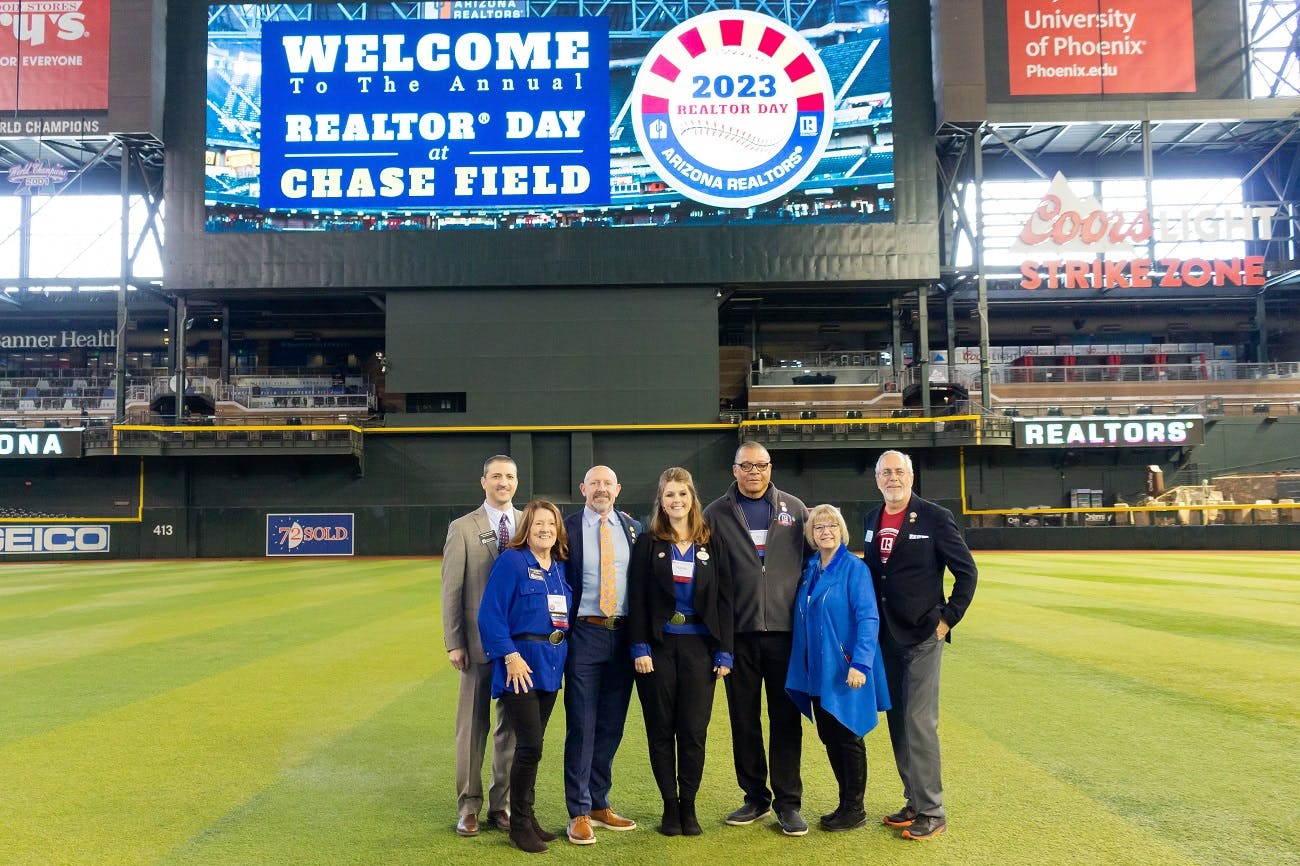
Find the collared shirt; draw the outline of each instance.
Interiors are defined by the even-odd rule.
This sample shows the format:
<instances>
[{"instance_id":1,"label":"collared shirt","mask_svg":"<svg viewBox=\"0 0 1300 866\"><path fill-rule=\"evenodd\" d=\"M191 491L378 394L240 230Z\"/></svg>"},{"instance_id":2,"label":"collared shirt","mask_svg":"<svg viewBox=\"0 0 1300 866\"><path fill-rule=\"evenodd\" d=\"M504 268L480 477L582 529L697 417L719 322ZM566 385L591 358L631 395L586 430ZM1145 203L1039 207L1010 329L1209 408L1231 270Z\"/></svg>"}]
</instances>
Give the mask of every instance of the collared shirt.
<instances>
[{"instance_id":1,"label":"collared shirt","mask_svg":"<svg viewBox=\"0 0 1300 866\"><path fill-rule=\"evenodd\" d=\"M583 568L581 578L583 583L581 600L577 616L605 616L600 609L600 550L599 546L600 514L587 506L582 515ZM615 616L627 616L627 587L630 552L626 532L616 508L609 512L610 528L614 551L614 563L617 585L617 602Z\"/></svg>"},{"instance_id":2,"label":"collared shirt","mask_svg":"<svg viewBox=\"0 0 1300 866\"><path fill-rule=\"evenodd\" d=\"M516 530L514 509L511 505L507 511L502 511L495 508L485 500L483 506L487 513L490 527L494 533L497 531L502 515L506 517L509 535L512 540Z\"/></svg>"}]
</instances>

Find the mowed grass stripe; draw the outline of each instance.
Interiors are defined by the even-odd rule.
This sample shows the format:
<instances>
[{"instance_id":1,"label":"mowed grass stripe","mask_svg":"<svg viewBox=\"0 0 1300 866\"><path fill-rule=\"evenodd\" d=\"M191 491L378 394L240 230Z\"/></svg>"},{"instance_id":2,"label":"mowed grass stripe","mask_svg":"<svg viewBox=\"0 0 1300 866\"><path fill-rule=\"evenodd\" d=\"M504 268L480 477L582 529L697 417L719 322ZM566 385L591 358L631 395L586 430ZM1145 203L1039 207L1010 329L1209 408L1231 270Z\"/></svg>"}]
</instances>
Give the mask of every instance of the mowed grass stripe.
<instances>
[{"instance_id":1,"label":"mowed grass stripe","mask_svg":"<svg viewBox=\"0 0 1300 866\"><path fill-rule=\"evenodd\" d=\"M1267 719L1155 686L1141 678L1109 672L1056 655L992 637L968 635L945 659L944 710L1001 746L1079 790L1135 825L1131 832L1144 848L1153 832L1201 863L1291 863L1300 847L1300 782L1279 768L1295 766L1300 756L1293 720ZM960 762L972 758L970 751L948 748L944 752ZM1261 786L1267 787L1268 807L1260 807ZM985 761L985 770L997 776L1001 769Z\"/></svg>"},{"instance_id":2,"label":"mowed grass stripe","mask_svg":"<svg viewBox=\"0 0 1300 866\"><path fill-rule=\"evenodd\" d=\"M278 653L429 603L428 582L369 582L365 591L310 606L258 611L259 615L214 628L150 642L134 644L0 677L0 694L5 697L6 712L0 713L0 744L37 734L242 666L271 654ZM430 642L437 640L438 624L429 621Z\"/></svg>"},{"instance_id":3,"label":"mowed grass stripe","mask_svg":"<svg viewBox=\"0 0 1300 866\"><path fill-rule=\"evenodd\" d=\"M255 591L242 595L238 586L232 588L230 600L177 610L165 606L164 615L155 615L144 609L131 616L94 625L53 630L0 641L0 675L71 660L129 646L156 642L290 611L298 611L305 615L312 608L340 600L364 596L378 588L416 584L428 580L427 567L396 575L378 570L371 576L341 574L333 582L310 579L295 582L295 588L263 595Z\"/></svg>"},{"instance_id":4,"label":"mowed grass stripe","mask_svg":"<svg viewBox=\"0 0 1300 866\"><path fill-rule=\"evenodd\" d=\"M1300 585L1293 581L1269 580L1243 580L1238 587L1209 586L1193 581L1167 581L1159 583L1131 584L1102 583L1083 575L1053 575L1017 576L1014 585L1020 598L1042 598L1065 606L1072 599L1105 599L1106 603L1118 606L1136 605L1201 616L1231 616L1260 623L1274 623L1279 605L1294 605Z\"/></svg>"},{"instance_id":5,"label":"mowed grass stripe","mask_svg":"<svg viewBox=\"0 0 1300 866\"><path fill-rule=\"evenodd\" d=\"M429 625L437 613L433 606L423 606L253 663L188 686L1 748L0 761L12 783L0 787L0 834L8 856L18 863L149 864L270 784L288 768L308 762L319 749L423 681L430 674Z\"/></svg>"},{"instance_id":6,"label":"mowed grass stripe","mask_svg":"<svg viewBox=\"0 0 1300 866\"><path fill-rule=\"evenodd\" d=\"M1202 700L1300 726L1300 692L1294 667L1278 666L1277 648L1247 647L1229 641L1191 638L1162 632L1156 627L1137 627L999 598L996 606L988 605L961 623L959 639L970 640L975 636L995 637L1066 659L1073 665L1086 665L1148 682L1153 688L1177 690Z\"/></svg>"},{"instance_id":7,"label":"mowed grass stripe","mask_svg":"<svg viewBox=\"0 0 1300 866\"><path fill-rule=\"evenodd\" d=\"M1075 577L1097 585L1166 587L1176 583L1193 584L1199 588L1240 590L1296 588L1300 579L1294 572L1295 554L1248 551L1221 554L1201 553L1175 553L1159 551L1058 553L1039 554L976 551L976 557L986 575L993 578L1020 582L1037 578Z\"/></svg>"},{"instance_id":8,"label":"mowed grass stripe","mask_svg":"<svg viewBox=\"0 0 1300 866\"><path fill-rule=\"evenodd\" d=\"M350 567L334 566L311 572L280 562L269 563L265 566L242 562L211 568L190 567L178 572L175 564L149 564L150 569L172 567L157 579L142 585L115 586L85 585L53 597L25 599L18 603L0 602L0 640L42 631L83 626L120 619L140 610L151 615L165 613L169 606L175 610L234 597L250 597L304 585L317 585L355 580L371 573L375 566L362 564Z\"/></svg>"},{"instance_id":9,"label":"mowed grass stripe","mask_svg":"<svg viewBox=\"0 0 1300 866\"><path fill-rule=\"evenodd\" d=\"M110 563L92 562L18 563L0 564L0 600L11 599L26 601L26 597L65 592L76 595L88 587L100 588L136 586L173 581L176 574L157 569L158 563L143 563L135 561L114 561ZM14 602L5 601L6 609Z\"/></svg>"}]
</instances>

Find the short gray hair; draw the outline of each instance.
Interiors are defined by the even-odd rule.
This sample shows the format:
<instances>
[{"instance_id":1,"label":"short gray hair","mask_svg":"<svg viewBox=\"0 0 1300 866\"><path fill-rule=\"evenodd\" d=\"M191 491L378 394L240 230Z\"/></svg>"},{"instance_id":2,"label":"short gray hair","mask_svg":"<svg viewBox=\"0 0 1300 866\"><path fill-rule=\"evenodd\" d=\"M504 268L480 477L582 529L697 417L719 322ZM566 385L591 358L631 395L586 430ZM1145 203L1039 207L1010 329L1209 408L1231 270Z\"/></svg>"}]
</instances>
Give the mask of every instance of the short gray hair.
<instances>
[{"instance_id":1,"label":"short gray hair","mask_svg":"<svg viewBox=\"0 0 1300 866\"><path fill-rule=\"evenodd\" d=\"M882 463L885 457L889 455L897 455L902 458L906 469L909 474L914 474L914 468L910 456L903 452L895 450L887 450L880 455L875 465L874 472L878 474Z\"/></svg>"}]
</instances>

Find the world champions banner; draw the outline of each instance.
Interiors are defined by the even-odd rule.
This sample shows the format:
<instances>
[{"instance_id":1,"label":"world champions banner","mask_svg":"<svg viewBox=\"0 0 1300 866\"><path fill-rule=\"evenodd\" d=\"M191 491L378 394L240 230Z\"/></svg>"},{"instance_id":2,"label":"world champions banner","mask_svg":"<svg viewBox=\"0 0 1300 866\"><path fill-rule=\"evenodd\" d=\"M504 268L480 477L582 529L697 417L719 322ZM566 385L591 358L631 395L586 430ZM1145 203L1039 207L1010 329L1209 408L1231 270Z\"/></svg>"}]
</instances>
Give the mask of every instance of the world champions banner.
<instances>
[{"instance_id":1,"label":"world champions banner","mask_svg":"<svg viewBox=\"0 0 1300 866\"><path fill-rule=\"evenodd\" d=\"M371 21L360 27L350 22L269 22L262 29L262 176L260 204L263 208L436 208L524 205L556 208L609 201L608 26L604 17L539 19Z\"/></svg>"},{"instance_id":2,"label":"world champions banner","mask_svg":"<svg viewBox=\"0 0 1300 866\"><path fill-rule=\"evenodd\" d=\"M0 111L103 111L109 108L108 92L110 0L0 0ZM39 126L31 130L24 128L13 131L40 134L46 131Z\"/></svg>"},{"instance_id":3,"label":"world champions banner","mask_svg":"<svg viewBox=\"0 0 1300 866\"><path fill-rule=\"evenodd\" d=\"M1190 93L1197 90L1192 0L1006 0L1006 21L1009 92L1011 96L1033 96L1171 93Z\"/></svg>"}]
</instances>

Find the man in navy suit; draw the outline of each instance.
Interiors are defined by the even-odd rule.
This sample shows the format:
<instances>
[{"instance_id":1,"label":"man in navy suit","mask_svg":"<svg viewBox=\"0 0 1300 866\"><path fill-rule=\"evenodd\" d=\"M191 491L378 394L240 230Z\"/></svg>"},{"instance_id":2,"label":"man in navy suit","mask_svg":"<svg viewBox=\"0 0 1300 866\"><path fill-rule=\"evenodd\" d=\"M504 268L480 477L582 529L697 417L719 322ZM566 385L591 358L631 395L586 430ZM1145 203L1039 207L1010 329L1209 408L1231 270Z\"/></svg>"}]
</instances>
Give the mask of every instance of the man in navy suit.
<instances>
[{"instance_id":1,"label":"man in navy suit","mask_svg":"<svg viewBox=\"0 0 1300 866\"><path fill-rule=\"evenodd\" d=\"M914 478L912 460L900 451L885 451L876 463L876 481L885 502L865 517L864 558L872 573L881 620L880 640L892 705L887 715L892 747L906 798L903 808L882 818L885 824L901 828L904 839L931 839L946 830L938 735L940 668L943 646L971 603L977 580L977 568L951 512L912 493ZM944 595L944 569L954 574L952 595Z\"/></svg>"},{"instance_id":2,"label":"man in navy suit","mask_svg":"<svg viewBox=\"0 0 1300 866\"><path fill-rule=\"evenodd\" d=\"M636 829L636 823L615 813L609 803L613 760L621 740L633 685L633 669L627 637L627 576L631 550L642 525L614 507L621 487L612 468L598 465L589 469L580 487L586 507L564 520L570 549L567 573L573 597L564 693L567 724L564 761L565 792L570 818L567 835L573 844L586 845L596 843L593 827L622 831Z\"/></svg>"}]
</instances>

